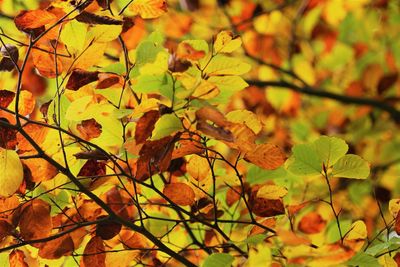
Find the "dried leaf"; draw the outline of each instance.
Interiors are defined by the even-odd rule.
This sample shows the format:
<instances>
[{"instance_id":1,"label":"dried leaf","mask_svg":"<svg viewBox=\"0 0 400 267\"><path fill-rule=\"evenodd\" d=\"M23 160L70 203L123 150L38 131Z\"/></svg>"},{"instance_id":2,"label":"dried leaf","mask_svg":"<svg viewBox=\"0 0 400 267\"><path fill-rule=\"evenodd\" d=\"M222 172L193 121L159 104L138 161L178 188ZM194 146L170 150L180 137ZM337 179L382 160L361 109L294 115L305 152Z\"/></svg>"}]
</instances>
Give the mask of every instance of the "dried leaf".
<instances>
[{"instance_id":1,"label":"dried leaf","mask_svg":"<svg viewBox=\"0 0 400 267\"><path fill-rule=\"evenodd\" d=\"M79 15L75 17L76 20L83 23L92 24L112 25L122 25L123 23L123 21L112 18L107 16L103 16L88 12L84 11L79 14Z\"/></svg>"},{"instance_id":2,"label":"dried leaf","mask_svg":"<svg viewBox=\"0 0 400 267\"><path fill-rule=\"evenodd\" d=\"M7 90L0 90L0 107L3 108L7 108L10 103L13 102L15 95L15 93Z\"/></svg>"},{"instance_id":3,"label":"dried leaf","mask_svg":"<svg viewBox=\"0 0 400 267\"><path fill-rule=\"evenodd\" d=\"M8 44L5 44L7 45L1 47L0 52L2 56L1 60L0 61L0 71L11 71L15 68L15 64L13 63L18 63L19 54L18 49L16 46Z\"/></svg>"},{"instance_id":4,"label":"dried leaf","mask_svg":"<svg viewBox=\"0 0 400 267\"><path fill-rule=\"evenodd\" d=\"M121 230L122 226L120 223L114 222L110 220L105 220L107 221L102 221L97 224L96 227L96 235L100 237L104 240L108 240L111 239L117 235L118 235ZM99 219L102 217L98 218Z\"/></svg>"}]
</instances>

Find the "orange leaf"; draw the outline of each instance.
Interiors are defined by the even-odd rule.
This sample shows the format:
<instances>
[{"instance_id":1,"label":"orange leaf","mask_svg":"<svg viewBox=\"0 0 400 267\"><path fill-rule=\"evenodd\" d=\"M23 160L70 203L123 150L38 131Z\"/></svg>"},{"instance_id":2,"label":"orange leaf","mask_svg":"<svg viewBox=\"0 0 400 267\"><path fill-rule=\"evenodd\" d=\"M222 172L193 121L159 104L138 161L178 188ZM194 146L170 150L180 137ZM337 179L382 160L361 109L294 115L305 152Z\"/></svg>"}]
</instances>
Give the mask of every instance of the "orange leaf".
<instances>
[{"instance_id":1,"label":"orange leaf","mask_svg":"<svg viewBox=\"0 0 400 267\"><path fill-rule=\"evenodd\" d=\"M255 164L260 167L268 170L272 170L277 168L281 166L285 162L286 158L285 154L283 152L280 148L275 145L270 144L260 144L256 146L254 150L248 152L245 156L245 160Z\"/></svg>"},{"instance_id":2,"label":"orange leaf","mask_svg":"<svg viewBox=\"0 0 400 267\"><path fill-rule=\"evenodd\" d=\"M25 256L23 251L19 250L13 250L9 255L9 261L10 267L29 267L29 266L25 261Z\"/></svg>"},{"instance_id":3,"label":"orange leaf","mask_svg":"<svg viewBox=\"0 0 400 267\"><path fill-rule=\"evenodd\" d=\"M42 247L40 247L38 255L42 258L47 259L57 259L63 256L70 255L71 255L74 249L74 243L70 235L68 234L55 239L45 242Z\"/></svg>"},{"instance_id":4,"label":"orange leaf","mask_svg":"<svg viewBox=\"0 0 400 267\"><path fill-rule=\"evenodd\" d=\"M57 67L56 69L56 64L55 55L51 52L45 52L38 49L33 49L32 52L33 63L36 68L39 72L40 75L47 78L54 78L62 73L63 67L62 68L62 63L59 57L57 57ZM45 47L43 48L47 50Z\"/></svg>"},{"instance_id":5,"label":"orange leaf","mask_svg":"<svg viewBox=\"0 0 400 267\"><path fill-rule=\"evenodd\" d=\"M97 236L95 236L91 238L91 239L87 244L84 250L84 255L82 258L81 266L86 267L94 267L92 266L101 267L106 267L105 262L106 256L105 252L104 254L105 249L102 238Z\"/></svg>"},{"instance_id":6,"label":"orange leaf","mask_svg":"<svg viewBox=\"0 0 400 267\"><path fill-rule=\"evenodd\" d=\"M53 14L47 11L43 10L32 10L28 11L21 11L14 19L15 24L18 29L22 31L25 31L34 29L39 28L55 20L56 18L57 17Z\"/></svg>"},{"instance_id":7,"label":"orange leaf","mask_svg":"<svg viewBox=\"0 0 400 267\"><path fill-rule=\"evenodd\" d=\"M32 158L24 160L23 159L23 163L29 168L31 174L30 181L35 183L52 179L58 172L58 170L46 160L39 158Z\"/></svg>"},{"instance_id":8,"label":"orange leaf","mask_svg":"<svg viewBox=\"0 0 400 267\"><path fill-rule=\"evenodd\" d=\"M167 184L164 188L163 193L172 201L178 205L184 205L182 206L191 205L195 202L195 194L192 188L186 184L182 183L170 183L172 184Z\"/></svg>"},{"instance_id":9,"label":"orange leaf","mask_svg":"<svg viewBox=\"0 0 400 267\"><path fill-rule=\"evenodd\" d=\"M165 0L136 0L130 5L130 9L135 15L139 14L142 18L147 19L155 18L159 17L164 14L167 10L167 4Z\"/></svg>"},{"instance_id":10,"label":"orange leaf","mask_svg":"<svg viewBox=\"0 0 400 267\"><path fill-rule=\"evenodd\" d=\"M52 228L52 222L50 214L50 205L46 202L40 199L35 199L28 203L27 203L22 212L19 223L20 231L21 235L24 240L30 240L44 238L49 236L51 232Z\"/></svg>"},{"instance_id":11,"label":"orange leaf","mask_svg":"<svg viewBox=\"0 0 400 267\"><path fill-rule=\"evenodd\" d=\"M298 226L299 230L307 234L315 234L321 232L324 228L326 224L326 222L319 214L315 212L311 212L304 216L301 220Z\"/></svg>"}]
</instances>

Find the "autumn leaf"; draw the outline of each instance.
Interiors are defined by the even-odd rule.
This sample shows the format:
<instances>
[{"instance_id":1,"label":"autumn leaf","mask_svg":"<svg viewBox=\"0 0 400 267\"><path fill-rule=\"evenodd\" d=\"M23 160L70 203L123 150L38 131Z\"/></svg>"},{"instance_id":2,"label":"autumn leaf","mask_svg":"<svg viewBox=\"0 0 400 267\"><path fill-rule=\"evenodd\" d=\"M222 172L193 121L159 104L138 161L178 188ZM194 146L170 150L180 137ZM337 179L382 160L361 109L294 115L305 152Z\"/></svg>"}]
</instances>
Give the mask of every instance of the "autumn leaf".
<instances>
[{"instance_id":1,"label":"autumn leaf","mask_svg":"<svg viewBox=\"0 0 400 267\"><path fill-rule=\"evenodd\" d=\"M22 31L27 31L42 27L43 26L54 21L55 21L56 17L55 15L47 11L38 9L39 10L21 11L14 19L14 21L17 28Z\"/></svg>"},{"instance_id":2,"label":"autumn leaf","mask_svg":"<svg viewBox=\"0 0 400 267\"><path fill-rule=\"evenodd\" d=\"M9 197L17 191L21 184L23 180L23 167L18 155L14 150L8 150L0 147L0 197Z\"/></svg>"},{"instance_id":3,"label":"autumn leaf","mask_svg":"<svg viewBox=\"0 0 400 267\"><path fill-rule=\"evenodd\" d=\"M26 204L22 211L19 223L20 232L22 237L26 240L31 240L43 238L47 237L50 235L52 228L52 223L50 215L50 211L51 207L48 203L40 199L36 199Z\"/></svg>"},{"instance_id":4,"label":"autumn leaf","mask_svg":"<svg viewBox=\"0 0 400 267\"><path fill-rule=\"evenodd\" d=\"M137 0L132 3L129 8L135 15L137 14L141 16L142 18L146 19L150 19L159 17L164 14L167 10L167 2L164 0Z\"/></svg>"},{"instance_id":5,"label":"autumn leaf","mask_svg":"<svg viewBox=\"0 0 400 267\"><path fill-rule=\"evenodd\" d=\"M183 183L170 183L172 184L168 184L164 187L163 192L170 200L178 205L182 205L184 206L193 204L195 200L195 195L193 189L187 185Z\"/></svg>"},{"instance_id":6,"label":"autumn leaf","mask_svg":"<svg viewBox=\"0 0 400 267\"><path fill-rule=\"evenodd\" d=\"M104 252L105 251L105 247L102 238L94 235L86 245L84 252L85 255L82 257L81 264L86 267L93 266L106 267L105 263L106 255Z\"/></svg>"}]
</instances>

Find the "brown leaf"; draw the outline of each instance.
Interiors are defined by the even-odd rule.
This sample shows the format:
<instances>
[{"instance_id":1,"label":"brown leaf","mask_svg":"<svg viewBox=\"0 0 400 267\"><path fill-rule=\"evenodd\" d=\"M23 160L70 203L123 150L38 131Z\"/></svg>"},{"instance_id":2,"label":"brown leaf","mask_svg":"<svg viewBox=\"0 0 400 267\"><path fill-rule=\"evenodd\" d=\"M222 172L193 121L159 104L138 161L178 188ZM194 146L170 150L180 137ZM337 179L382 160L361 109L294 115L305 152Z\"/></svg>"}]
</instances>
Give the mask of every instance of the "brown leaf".
<instances>
[{"instance_id":1,"label":"brown leaf","mask_svg":"<svg viewBox=\"0 0 400 267\"><path fill-rule=\"evenodd\" d=\"M268 170L272 170L277 168L281 166L285 161L286 157L282 150L278 146L271 144L257 144L254 150L248 152L245 156L245 160L255 164L260 167Z\"/></svg>"},{"instance_id":2,"label":"brown leaf","mask_svg":"<svg viewBox=\"0 0 400 267\"><path fill-rule=\"evenodd\" d=\"M77 90L83 86L98 80L98 76L99 72L97 71L88 71L80 69L75 69L71 74L66 85L66 88L72 90L76 91Z\"/></svg>"},{"instance_id":3,"label":"brown leaf","mask_svg":"<svg viewBox=\"0 0 400 267\"><path fill-rule=\"evenodd\" d=\"M0 147L13 150L16 148L17 143L18 143L16 138L17 134L17 131L14 129L3 126L0 125ZM6 119L0 118L0 120L8 122Z\"/></svg>"},{"instance_id":4,"label":"brown leaf","mask_svg":"<svg viewBox=\"0 0 400 267\"><path fill-rule=\"evenodd\" d=\"M285 211L282 199L270 199L259 197L257 197L258 190L262 187L260 186L256 186L252 188L252 193L251 191L249 202L251 209L252 212L258 216L263 217L270 217L278 215L285 214Z\"/></svg>"},{"instance_id":5,"label":"brown leaf","mask_svg":"<svg viewBox=\"0 0 400 267\"><path fill-rule=\"evenodd\" d=\"M99 80L96 86L96 89L105 89L117 84L121 83L122 85L121 77L118 75L110 73L101 73L98 75L99 79Z\"/></svg>"},{"instance_id":6,"label":"brown leaf","mask_svg":"<svg viewBox=\"0 0 400 267\"><path fill-rule=\"evenodd\" d=\"M78 159L90 159L101 160L105 160L109 159L108 155L104 153L100 150L96 150L98 149L95 150L85 151L74 154L74 156Z\"/></svg>"},{"instance_id":7,"label":"brown leaf","mask_svg":"<svg viewBox=\"0 0 400 267\"><path fill-rule=\"evenodd\" d=\"M164 186L163 193L173 202L178 205L187 206L185 205L190 205L194 204L195 200L195 194L192 188L186 184L184 183L171 183Z\"/></svg>"},{"instance_id":8,"label":"brown leaf","mask_svg":"<svg viewBox=\"0 0 400 267\"><path fill-rule=\"evenodd\" d=\"M400 212L398 212L396 218L395 223L395 227L394 227L397 234L399 235L400 233Z\"/></svg>"},{"instance_id":9,"label":"brown leaf","mask_svg":"<svg viewBox=\"0 0 400 267\"><path fill-rule=\"evenodd\" d=\"M397 82L398 78L398 73L390 73L384 76L380 79L377 88L379 96L380 95L384 93L389 89Z\"/></svg>"},{"instance_id":10,"label":"brown leaf","mask_svg":"<svg viewBox=\"0 0 400 267\"><path fill-rule=\"evenodd\" d=\"M18 250L13 250L9 255L9 261L10 267L29 267L29 266L25 261L25 256L23 251L16 249Z\"/></svg>"},{"instance_id":11,"label":"brown leaf","mask_svg":"<svg viewBox=\"0 0 400 267\"><path fill-rule=\"evenodd\" d=\"M7 44L6 45L1 47L0 52L2 56L1 60L0 61L0 71L11 71L13 70L15 66L14 62L17 63L18 61L19 55L18 48L13 45Z\"/></svg>"},{"instance_id":12,"label":"brown leaf","mask_svg":"<svg viewBox=\"0 0 400 267\"><path fill-rule=\"evenodd\" d=\"M110 4L114 1L112 0L96 0L97 4L104 9L108 9Z\"/></svg>"},{"instance_id":13,"label":"brown leaf","mask_svg":"<svg viewBox=\"0 0 400 267\"><path fill-rule=\"evenodd\" d=\"M217 139L229 142L233 142L234 141L234 137L232 133L228 130L221 127L216 127L211 125L204 121L199 121L196 126L196 129L207 135L211 136Z\"/></svg>"},{"instance_id":14,"label":"brown leaf","mask_svg":"<svg viewBox=\"0 0 400 267\"><path fill-rule=\"evenodd\" d=\"M105 162L101 161L98 161L93 159L89 159L82 167L79 172L78 175L79 176L102 176L106 174L106 166Z\"/></svg>"},{"instance_id":15,"label":"brown leaf","mask_svg":"<svg viewBox=\"0 0 400 267\"><path fill-rule=\"evenodd\" d=\"M47 11L43 10L31 10L29 11L22 11L14 18L14 22L17 28L22 31L27 31L42 27L43 26L49 23L50 23L56 19L55 15Z\"/></svg>"},{"instance_id":16,"label":"brown leaf","mask_svg":"<svg viewBox=\"0 0 400 267\"><path fill-rule=\"evenodd\" d=\"M87 244L84 250L84 254L82 258L81 265L83 267L106 267L105 263L106 255L104 252L105 250L104 244L102 238L98 236L95 236L91 238L91 239Z\"/></svg>"},{"instance_id":17,"label":"brown leaf","mask_svg":"<svg viewBox=\"0 0 400 267\"><path fill-rule=\"evenodd\" d=\"M50 214L50 205L46 202L40 199L35 199L26 204L27 205L23 208L19 223L21 237L25 240L30 240L44 238L49 236L52 230L52 222Z\"/></svg>"},{"instance_id":18,"label":"brown leaf","mask_svg":"<svg viewBox=\"0 0 400 267\"><path fill-rule=\"evenodd\" d=\"M97 224L96 227L96 235L101 237L103 240L107 240L111 239L117 235L118 235L121 230L122 226L121 224L110 220L105 220L107 221L102 221ZM97 219L99 219L105 216L102 216Z\"/></svg>"},{"instance_id":19,"label":"brown leaf","mask_svg":"<svg viewBox=\"0 0 400 267\"><path fill-rule=\"evenodd\" d=\"M92 24L114 25L122 25L123 23L123 21L114 19L110 17L106 16L102 16L91 13L84 11L79 14L79 15L75 17L76 20L83 23Z\"/></svg>"},{"instance_id":20,"label":"brown leaf","mask_svg":"<svg viewBox=\"0 0 400 267\"><path fill-rule=\"evenodd\" d=\"M63 256L70 255L71 255L74 250L74 243L70 235L66 234L58 238L43 243L43 246L39 248L39 252L38 254L41 258L48 259L57 259Z\"/></svg>"},{"instance_id":21,"label":"brown leaf","mask_svg":"<svg viewBox=\"0 0 400 267\"><path fill-rule=\"evenodd\" d=\"M0 243L4 238L12 233L13 227L10 223L5 220L0 220Z\"/></svg>"},{"instance_id":22,"label":"brown leaf","mask_svg":"<svg viewBox=\"0 0 400 267\"><path fill-rule=\"evenodd\" d=\"M91 118L93 119L84 120L79 124L77 125L77 129L83 139L88 141L94 138L96 138L100 136L102 132L102 125L98 123L95 119Z\"/></svg>"},{"instance_id":23,"label":"brown leaf","mask_svg":"<svg viewBox=\"0 0 400 267\"><path fill-rule=\"evenodd\" d=\"M145 142L147 138L151 136L151 134L154 129L155 124L159 118L160 116L159 112L156 110L151 110L151 111L144 113L144 114L138 121L136 125L135 136L135 138L136 144L140 144Z\"/></svg>"},{"instance_id":24,"label":"brown leaf","mask_svg":"<svg viewBox=\"0 0 400 267\"><path fill-rule=\"evenodd\" d=\"M119 191L117 187L113 187L113 188L106 192L106 202L108 205L113 211L113 212L122 217L128 220L129 216L127 209L127 203L124 203L124 202Z\"/></svg>"},{"instance_id":25,"label":"brown leaf","mask_svg":"<svg viewBox=\"0 0 400 267\"><path fill-rule=\"evenodd\" d=\"M302 218L298 226L299 230L307 234L315 234L321 232L324 228L326 224L326 222L321 216L321 215L315 212L310 212Z\"/></svg>"},{"instance_id":26,"label":"brown leaf","mask_svg":"<svg viewBox=\"0 0 400 267\"><path fill-rule=\"evenodd\" d=\"M145 180L156 173L158 173L166 171L170 165L173 148L177 138L172 136L168 136L161 139L153 141L149 141L145 142L139 153L140 157L137 162L136 179L141 181Z\"/></svg>"},{"instance_id":27,"label":"brown leaf","mask_svg":"<svg viewBox=\"0 0 400 267\"><path fill-rule=\"evenodd\" d=\"M135 232L129 229L122 229L120 233L120 240L124 247L124 248L128 248L132 249L137 248L143 248L147 247L147 240L144 236L137 232Z\"/></svg>"},{"instance_id":28,"label":"brown leaf","mask_svg":"<svg viewBox=\"0 0 400 267\"><path fill-rule=\"evenodd\" d=\"M261 222L261 226L262 225L271 229L275 227L276 225L276 218L268 218ZM257 225L255 225L251 230L249 235L251 236L254 235L266 233L264 232L267 230Z\"/></svg>"},{"instance_id":29,"label":"brown leaf","mask_svg":"<svg viewBox=\"0 0 400 267\"><path fill-rule=\"evenodd\" d=\"M0 90L0 107L3 108L7 108L8 106L13 100L15 96L15 93L7 90Z\"/></svg>"}]
</instances>

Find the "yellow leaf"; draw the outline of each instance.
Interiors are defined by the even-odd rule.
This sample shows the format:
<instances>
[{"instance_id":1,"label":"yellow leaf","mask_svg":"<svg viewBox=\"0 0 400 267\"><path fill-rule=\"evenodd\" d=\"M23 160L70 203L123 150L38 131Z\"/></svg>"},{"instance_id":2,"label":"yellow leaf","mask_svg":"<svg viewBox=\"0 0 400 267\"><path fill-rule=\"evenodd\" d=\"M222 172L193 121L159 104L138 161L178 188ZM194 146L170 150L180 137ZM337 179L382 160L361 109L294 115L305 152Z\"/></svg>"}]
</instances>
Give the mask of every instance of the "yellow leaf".
<instances>
[{"instance_id":1,"label":"yellow leaf","mask_svg":"<svg viewBox=\"0 0 400 267\"><path fill-rule=\"evenodd\" d=\"M147 19L155 18L159 17L164 14L167 10L167 4L165 0L136 0L130 5L130 9L134 14L135 15L140 15L142 18Z\"/></svg>"},{"instance_id":2,"label":"yellow leaf","mask_svg":"<svg viewBox=\"0 0 400 267\"><path fill-rule=\"evenodd\" d=\"M257 193L257 197L269 199L279 199L285 196L288 192L289 191L285 188L281 186L275 185L265 185L259 189Z\"/></svg>"},{"instance_id":3,"label":"yellow leaf","mask_svg":"<svg viewBox=\"0 0 400 267\"><path fill-rule=\"evenodd\" d=\"M400 208L400 199L391 199L389 202L389 210L393 217L396 217L398 212L399 212Z\"/></svg>"},{"instance_id":4,"label":"yellow leaf","mask_svg":"<svg viewBox=\"0 0 400 267\"><path fill-rule=\"evenodd\" d=\"M237 123L243 123L248 127L256 134L260 133L262 129L262 125L260 121L256 115L252 112L247 110L234 110L236 111L229 112L226 116L227 119L232 122Z\"/></svg>"},{"instance_id":5,"label":"yellow leaf","mask_svg":"<svg viewBox=\"0 0 400 267\"><path fill-rule=\"evenodd\" d=\"M272 258L270 249L266 243L261 243L256 245L256 246L249 249L249 256L247 261L246 262L245 266L248 267L257 267L262 266L264 267L271 266L272 262Z\"/></svg>"},{"instance_id":6,"label":"yellow leaf","mask_svg":"<svg viewBox=\"0 0 400 267\"><path fill-rule=\"evenodd\" d=\"M350 231L345 238L347 240L354 240L365 239L367 236L367 229L365 223L361 220L359 220L355 222L351 225Z\"/></svg>"},{"instance_id":7,"label":"yellow leaf","mask_svg":"<svg viewBox=\"0 0 400 267\"><path fill-rule=\"evenodd\" d=\"M218 34L214 43L214 51L217 53L230 53L234 51L239 48L242 44L242 39L238 36L233 36L233 33L229 31L223 31Z\"/></svg>"},{"instance_id":8,"label":"yellow leaf","mask_svg":"<svg viewBox=\"0 0 400 267\"><path fill-rule=\"evenodd\" d=\"M6 197L10 196L16 192L20 186L23 181L23 167L18 155L14 150L7 150L0 147L0 197Z\"/></svg>"},{"instance_id":9,"label":"yellow leaf","mask_svg":"<svg viewBox=\"0 0 400 267\"><path fill-rule=\"evenodd\" d=\"M305 59L295 58L294 63L294 72L307 83L311 85L313 85L314 84L316 80L315 76L315 72L313 68L310 63L306 60Z\"/></svg>"},{"instance_id":10,"label":"yellow leaf","mask_svg":"<svg viewBox=\"0 0 400 267\"><path fill-rule=\"evenodd\" d=\"M100 42L109 42L116 39L118 37L122 30L122 25L94 25L88 32L88 39L89 41Z\"/></svg>"}]
</instances>

